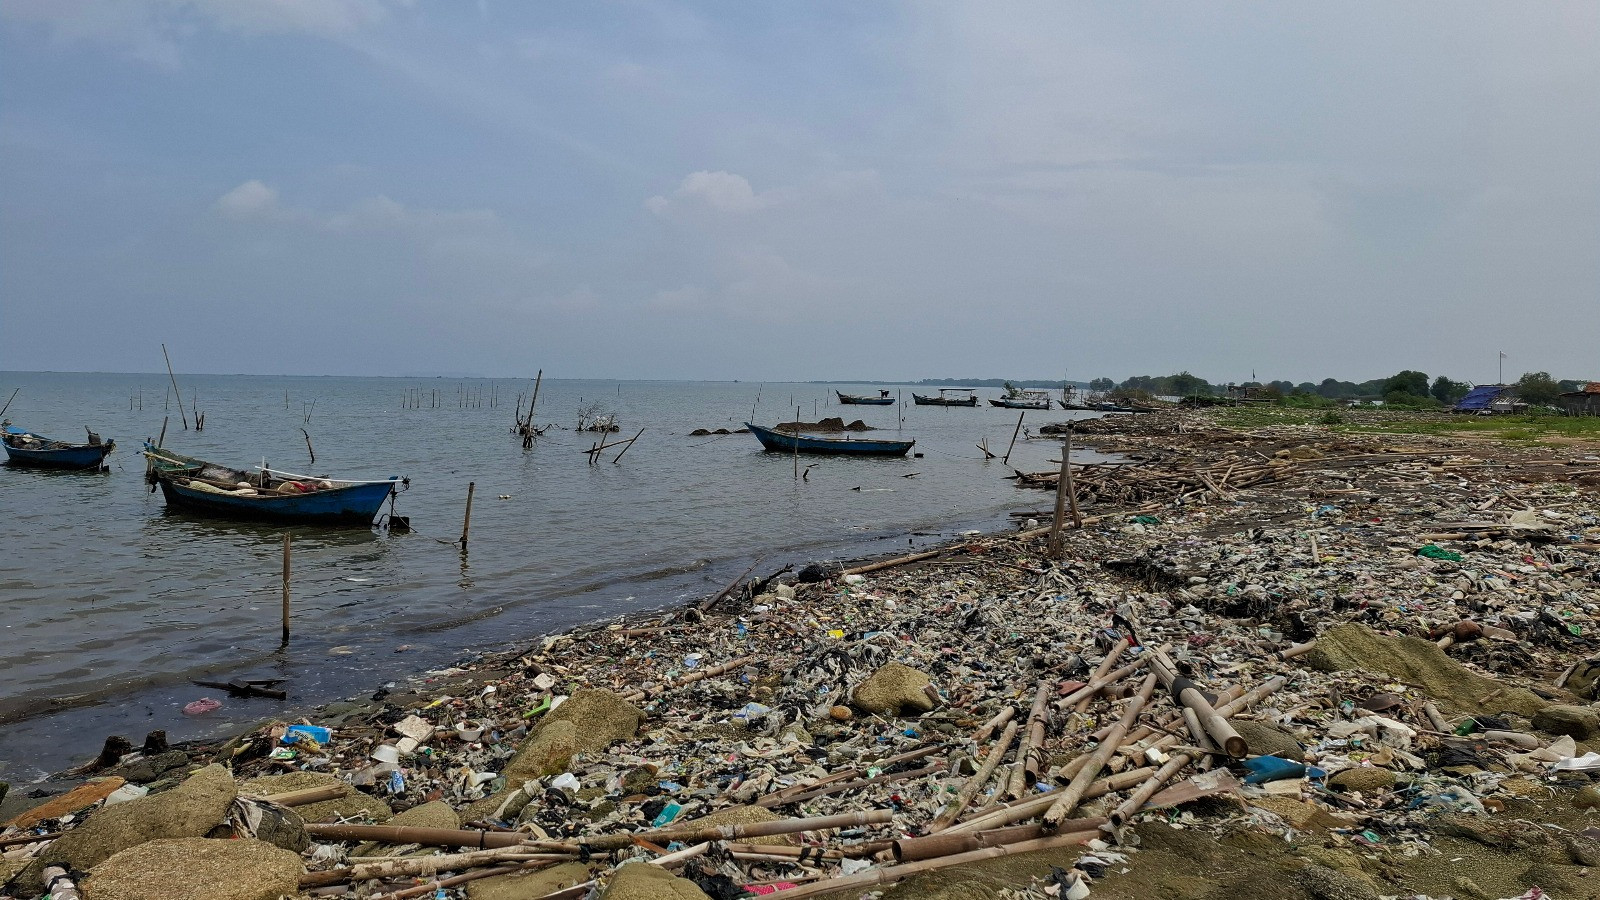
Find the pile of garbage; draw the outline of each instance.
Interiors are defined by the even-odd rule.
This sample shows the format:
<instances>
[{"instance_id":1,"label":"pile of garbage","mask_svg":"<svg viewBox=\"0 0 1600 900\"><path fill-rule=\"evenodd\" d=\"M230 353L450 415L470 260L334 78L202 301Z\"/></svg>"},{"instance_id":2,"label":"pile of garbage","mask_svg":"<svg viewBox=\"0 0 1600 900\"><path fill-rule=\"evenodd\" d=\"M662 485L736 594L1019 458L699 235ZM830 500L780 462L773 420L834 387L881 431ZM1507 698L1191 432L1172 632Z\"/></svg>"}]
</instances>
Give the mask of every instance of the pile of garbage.
<instances>
[{"instance_id":1,"label":"pile of garbage","mask_svg":"<svg viewBox=\"0 0 1600 900\"><path fill-rule=\"evenodd\" d=\"M104 754L90 780L11 821L0 835L0 897L101 897L674 898L923 896L1088 897L1205 896L1191 881L1230 847L1247 847L1276 897L1596 897L1600 829L1600 498L1562 474L1600 466L1579 450L1471 450L1437 443L1386 449L1382 438L1171 427L1142 436L1147 454L1207 476L1132 510L1085 501L1091 518L1052 556L1044 529L970 538L940 549L851 568L813 566L756 579L697 606L578 629L422 676L372 702L328 705L302 721L271 724L216 747L166 748L163 741ZM1220 476L1247 458L1284 475L1244 483ZM1203 848L1177 846L1187 833L1205 835Z\"/></svg>"}]
</instances>

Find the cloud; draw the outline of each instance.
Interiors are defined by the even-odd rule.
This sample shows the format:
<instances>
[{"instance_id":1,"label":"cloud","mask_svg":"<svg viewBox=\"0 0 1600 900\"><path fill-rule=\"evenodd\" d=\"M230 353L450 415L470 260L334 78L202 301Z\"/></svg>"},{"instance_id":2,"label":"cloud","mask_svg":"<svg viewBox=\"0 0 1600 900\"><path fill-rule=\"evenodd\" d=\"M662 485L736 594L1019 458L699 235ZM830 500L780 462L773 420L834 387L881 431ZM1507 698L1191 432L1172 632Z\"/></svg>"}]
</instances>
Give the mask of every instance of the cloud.
<instances>
[{"instance_id":1,"label":"cloud","mask_svg":"<svg viewBox=\"0 0 1600 900\"><path fill-rule=\"evenodd\" d=\"M237 186L218 199L216 206L224 215L236 220L266 219L275 217L280 213L278 192L257 180L249 180Z\"/></svg>"},{"instance_id":2,"label":"cloud","mask_svg":"<svg viewBox=\"0 0 1600 900\"><path fill-rule=\"evenodd\" d=\"M645 201L645 206L655 214L664 216L677 204L700 204L720 212L745 213L768 207L774 199L770 196L756 193L747 179L742 176L724 171L697 171L685 177L670 196L653 196Z\"/></svg>"}]
</instances>

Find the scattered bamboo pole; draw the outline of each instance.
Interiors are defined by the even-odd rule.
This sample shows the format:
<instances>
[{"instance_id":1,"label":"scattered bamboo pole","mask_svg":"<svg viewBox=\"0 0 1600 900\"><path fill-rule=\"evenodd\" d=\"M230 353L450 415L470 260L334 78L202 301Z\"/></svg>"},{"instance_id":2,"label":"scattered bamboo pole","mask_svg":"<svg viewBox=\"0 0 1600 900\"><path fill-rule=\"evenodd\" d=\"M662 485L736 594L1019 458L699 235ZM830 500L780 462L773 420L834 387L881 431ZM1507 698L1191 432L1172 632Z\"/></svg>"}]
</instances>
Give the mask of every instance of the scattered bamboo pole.
<instances>
[{"instance_id":1,"label":"scattered bamboo pole","mask_svg":"<svg viewBox=\"0 0 1600 900\"><path fill-rule=\"evenodd\" d=\"M1052 687L1052 679L1043 679L1039 682L1027 719L1027 728L1006 793L1015 800L1023 797L1028 789L1038 782L1042 750L1049 721L1049 697Z\"/></svg>"},{"instance_id":2,"label":"scattered bamboo pole","mask_svg":"<svg viewBox=\"0 0 1600 900\"><path fill-rule=\"evenodd\" d=\"M759 837L871 825L886 824L892 820L893 810L881 809L825 817L786 819L771 822L714 826L697 825L691 822L681 826L622 834L597 835L586 839L583 844L595 850L608 851L632 845L637 838L661 844L672 842L691 843L749 837Z\"/></svg>"},{"instance_id":3,"label":"scattered bamboo pole","mask_svg":"<svg viewBox=\"0 0 1600 900\"><path fill-rule=\"evenodd\" d=\"M469 482L465 511L462 535L460 539L461 548L466 549L468 544L473 497L475 490L475 482Z\"/></svg>"},{"instance_id":4,"label":"scattered bamboo pole","mask_svg":"<svg viewBox=\"0 0 1600 900\"><path fill-rule=\"evenodd\" d=\"M393 844L420 844L428 846L457 847L470 847L480 849L492 849L524 846L529 835L519 832L503 832L380 825L349 825L306 823L307 835L339 841L369 841ZM552 843L531 845L536 850L559 850L566 846L577 852L577 844Z\"/></svg>"},{"instance_id":5,"label":"scattered bamboo pole","mask_svg":"<svg viewBox=\"0 0 1600 900\"><path fill-rule=\"evenodd\" d=\"M1065 788L1059 788L1038 796L1005 804L982 812L951 827L947 832L957 832L990 829L1033 817L1047 810L1059 797ZM1139 785L1157 770L1153 767L1143 767L1096 780L1084 793L1083 800L1092 799Z\"/></svg>"},{"instance_id":6,"label":"scattered bamboo pole","mask_svg":"<svg viewBox=\"0 0 1600 900\"><path fill-rule=\"evenodd\" d=\"M1058 558L1063 550L1062 532L1068 496L1071 495L1073 517L1076 527L1081 528L1081 517L1078 513L1071 471L1071 431L1069 427L1062 452L1061 466L1056 485L1054 511L1048 544L1048 552L1052 558Z\"/></svg>"},{"instance_id":7,"label":"scattered bamboo pole","mask_svg":"<svg viewBox=\"0 0 1600 900\"><path fill-rule=\"evenodd\" d=\"M292 533L286 532L283 536L282 583L282 614L281 645L287 646L290 639L290 593L291 571L291 551Z\"/></svg>"},{"instance_id":8,"label":"scattered bamboo pole","mask_svg":"<svg viewBox=\"0 0 1600 900\"><path fill-rule=\"evenodd\" d=\"M628 440L623 448L612 461L614 465L619 462L622 457L631 447L636 440L642 435L644 428L641 428L632 439Z\"/></svg>"},{"instance_id":9,"label":"scattered bamboo pole","mask_svg":"<svg viewBox=\"0 0 1600 900\"><path fill-rule=\"evenodd\" d=\"M1150 673L1146 678L1138 693L1128 704L1121 719L1106 740L1101 742L1082 769L1073 778L1061 795L1045 813L1043 818L1046 826L1053 829L1082 802L1085 790L1097 777L1112 754L1120 747L1122 739L1142 711L1159 680L1155 673Z\"/></svg>"},{"instance_id":10,"label":"scattered bamboo pole","mask_svg":"<svg viewBox=\"0 0 1600 900\"><path fill-rule=\"evenodd\" d=\"M829 879L782 891L783 900L795 900L873 885L893 883L918 873L1010 855L1052 849L1086 843L1094 832L1070 832L1003 845L986 847L952 855L874 869L852 875Z\"/></svg>"},{"instance_id":11,"label":"scattered bamboo pole","mask_svg":"<svg viewBox=\"0 0 1600 900\"><path fill-rule=\"evenodd\" d=\"M956 853L1040 838L1047 835L1043 825L1031 824L976 831L948 831L923 837L905 838L894 841L891 850L894 858L901 863L943 857ZM1056 830L1056 834L1079 833L1093 833L1109 821L1103 817L1064 820Z\"/></svg>"},{"instance_id":12,"label":"scattered bamboo pole","mask_svg":"<svg viewBox=\"0 0 1600 900\"><path fill-rule=\"evenodd\" d=\"M1317 645L1316 639L1308 642L1293 645L1283 650L1278 651L1274 654L1279 660L1284 661L1306 654Z\"/></svg>"},{"instance_id":13,"label":"scattered bamboo pole","mask_svg":"<svg viewBox=\"0 0 1600 900\"><path fill-rule=\"evenodd\" d=\"M1006 453L1002 458L1002 462L1008 464L1009 456L1013 449L1018 435L1021 429L1025 415L1025 411L1019 414L1019 418Z\"/></svg>"},{"instance_id":14,"label":"scattered bamboo pole","mask_svg":"<svg viewBox=\"0 0 1600 900\"><path fill-rule=\"evenodd\" d=\"M673 681L668 687L675 688L686 686L704 679L717 676L744 667L758 660L757 656L745 656L717 666L691 673ZM635 702L649 698L652 694L644 689L629 694L622 698L630 702Z\"/></svg>"},{"instance_id":15,"label":"scattered bamboo pole","mask_svg":"<svg viewBox=\"0 0 1600 900\"><path fill-rule=\"evenodd\" d=\"M947 552L943 549L936 549L907 555L887 560L844 569L841 574L845 575L856 574L864 574L932 558Z\"/></svg>"},{"instance_id":16,"label":"scattered bamboo pole","mask_svg":"<svg viewBox=\"0 0 1600 900\"><path fill-rule=\"evenodd\" d=\"M973 736L974 743L980 743L988 738L997 729L1001 727L1013 718L1016 712L1015 707L1008 705L984 724Z\"/></svg>"},{"instance_id":17,"label":"scattered bamboo pole","mask_svg":"<svg viewBox=\"0 0 1600 900\"><path fill-rule=\"evenodd\" d=\"M949 827L967 807L976 795L990 779L1009 749L1018 731L1018 723L1013 721L1008 723L1000 738L993 744L981 767L961 788L955 800L940 813L929 826L930 831L937 832Z\"/></svg>"},{"instance_id":18,"label":"scattered bamboo pole","mask_svg":"<svg viewBox=\"0 0 1600 900\"><path fill-rule=\"evenodd\" d=\"M283 807L293 807L333 799L338 799L350 795L354 789L348 785L343 783L302 789L273 795L256 796L249 798L271 803Z\"/></svg>"},{"instance_id":19,"label":"scattered bamboo pole","mask_svg":"<svg viewBox=\"0 0 1600 900\"><path fill-rule=\"evenodd\" d=\"M174 394L177 395L178 405L185 430L188 430L188 420L181 399L181 393L178 388L167 351L163 342L162 347L163 354L168 369Z\"/></svg>"},{"instance_id":20,"label":"scattered bamboo pole","mask_svg":"<svg viewBox=\"0 0 1600 900\"><path fill-rule=\"evenodd\" d=\"M707 612L729 595L744 582L761 562L761 558L757 558L743 573L720 592L700 604L698 608L700 612Z\"/></svg>"},{"instance_id":21,"label":"scattered bamboo pole","mask_svg":"<svg viewBox=\"0 0 1600 900\"><path fill-rule=\"evenodd\" d=\"M1218 746L1231 756L1242 759L1248 752L1248 744L1206 698L1195 683L1178 675L1177 670L1161 649L1152 654L1152 670L1179 702L1195 711L1202 725Z\"/></svg>"},{"instance_id":22,"label":"scattered bamboo pole","mask_svg":"<svg viewBox=\"0 0 1600 900\"><path fill-rule=\"evenodd\" d=\"M1131 644L1130 639L1125 637L1118 640L1096 668L1091 677L1090 682L1104 678L1106 674ZM1085 697L1074 706L1074 711L1081 714L1085 712L1093 697Z\"/></svg>"},{"instance_id":23,"label":"scattered bamboo pole","mask_svg":"<svg viewBox=\"0 0 1600 900\"><path fill-rule=\"evenodd\" d=\"M857 778L866 773L866 769L852 768L830 774L821 778L786 787L757 799L753 805L765 807L778 806L792 801L792 797L823 786ZM945 749L944 744L931 744L917 749L872 762L872 766L882 770L898 764L923 758Z\"/></svg>"}]
</instances>

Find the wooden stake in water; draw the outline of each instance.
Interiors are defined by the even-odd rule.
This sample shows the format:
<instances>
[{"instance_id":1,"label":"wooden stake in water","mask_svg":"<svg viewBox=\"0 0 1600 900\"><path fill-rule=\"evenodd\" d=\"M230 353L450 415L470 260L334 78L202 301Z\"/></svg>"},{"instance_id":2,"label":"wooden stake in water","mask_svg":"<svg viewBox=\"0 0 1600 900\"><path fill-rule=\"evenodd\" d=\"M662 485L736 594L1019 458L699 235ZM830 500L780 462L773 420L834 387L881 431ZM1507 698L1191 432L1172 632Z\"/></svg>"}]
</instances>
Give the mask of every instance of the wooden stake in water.
<instances>
[{"instance_id":1,"label":"wooden stake in water","mask_svg":"<svg viewBox=\"0 0 1600 900\"><path fill-rule=\"evenodd\" d=\"M794 463L794 477L798 482L800 475L798 461L798 455L800 440L800 408L796 406L795 425L795 429L793 434L794 446L794 451L793 455Z\"/></svg>"},{"instance_id":2,"label":"wooden stake in water","mask_svg":"<svg viewBox=\"0 0 1600 900\"><path fill-rule=\"evenodd\" d=\"M463 550L467 547L469 535L473 497L475 489L475 482L469 482L462 536L460 542Z\"/></svg>"},{"instance_id":3,"label":"wooden stake in water","mask_svg":"<svg viewBox=\"0 0 1600 900\"><path fill-rule=\"evenodd\" d=\"M282 616L281 639L282 645L287 646L290 639L290 593L291 571L291 533L286 532L283 536L282 593Z\"/></svg>"},{"instance_id":4,"label":"wooden stake in water","mask_svg":"<svg viewBox=\"0 0 1600 900\"><path fill-rule=\"evenodd\" d=\"M164 445L164 438L169 420L170 416L164 416L162 428L156 444L158 449Z\"/></svg>"},{"instance_id":5,"label":"wooden stake in water","mask_svg":"<svg viewBox=\"0 0 1600 900\"><path fill-rule=\"evenodd\" d=\"M1067 503L1070 499L1074 527L1081 528L1082 522L1078 512L1071 468L1071 429L1069 425L1063 447L1060 473L1058 480L1054 512L1048 545L1051 556L1058 557L1063 550L1062 531Z\"/></svg>"},{"instance_id":6,"label":"wooden stake in water","mask_svg":"<svg viewBox=\"0 0 1600 900\"><path fill-rule=\"evenodd\" d=\"M1010 453L1014 447L1018 435L1021 429L1025 415L1025 411L1019 414L1019 418L1006 454L1002 458L1002 463L1008 463Z\"/></svg>"},{"instance_id":7,"label":"wooden stake in water","mask_svg":"<svg viewBox=\"0 0 1600 900\"><path fill-rule=\"evenodd\" d=\"M177 401L185 430L188 430L188 423L187 416L183 407L181 399L181 392L179 391L171 365L168 353L164 343L161 345L168 370L174 394L177 398Z\"/></svg>"}]
</instances>

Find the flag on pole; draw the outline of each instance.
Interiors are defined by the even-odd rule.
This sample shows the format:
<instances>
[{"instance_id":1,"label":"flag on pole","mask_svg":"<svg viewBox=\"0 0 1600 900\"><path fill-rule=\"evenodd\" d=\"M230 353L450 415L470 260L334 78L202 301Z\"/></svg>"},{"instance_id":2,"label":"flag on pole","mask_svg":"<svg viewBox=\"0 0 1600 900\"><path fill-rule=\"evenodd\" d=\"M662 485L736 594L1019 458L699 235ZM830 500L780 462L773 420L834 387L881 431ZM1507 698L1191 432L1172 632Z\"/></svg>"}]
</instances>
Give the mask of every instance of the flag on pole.
<instances>
[{"instance_id":1,"label":"flag on pole","mask_svg":"<svg viewBox=\"0 0 1600 900\"><path fill-rule=\"evenodd\" d=\"M1504 351L1499 351L1499 358L1502 359L1508 358L1507 355Z\"/></svg>"}]
</instances>

